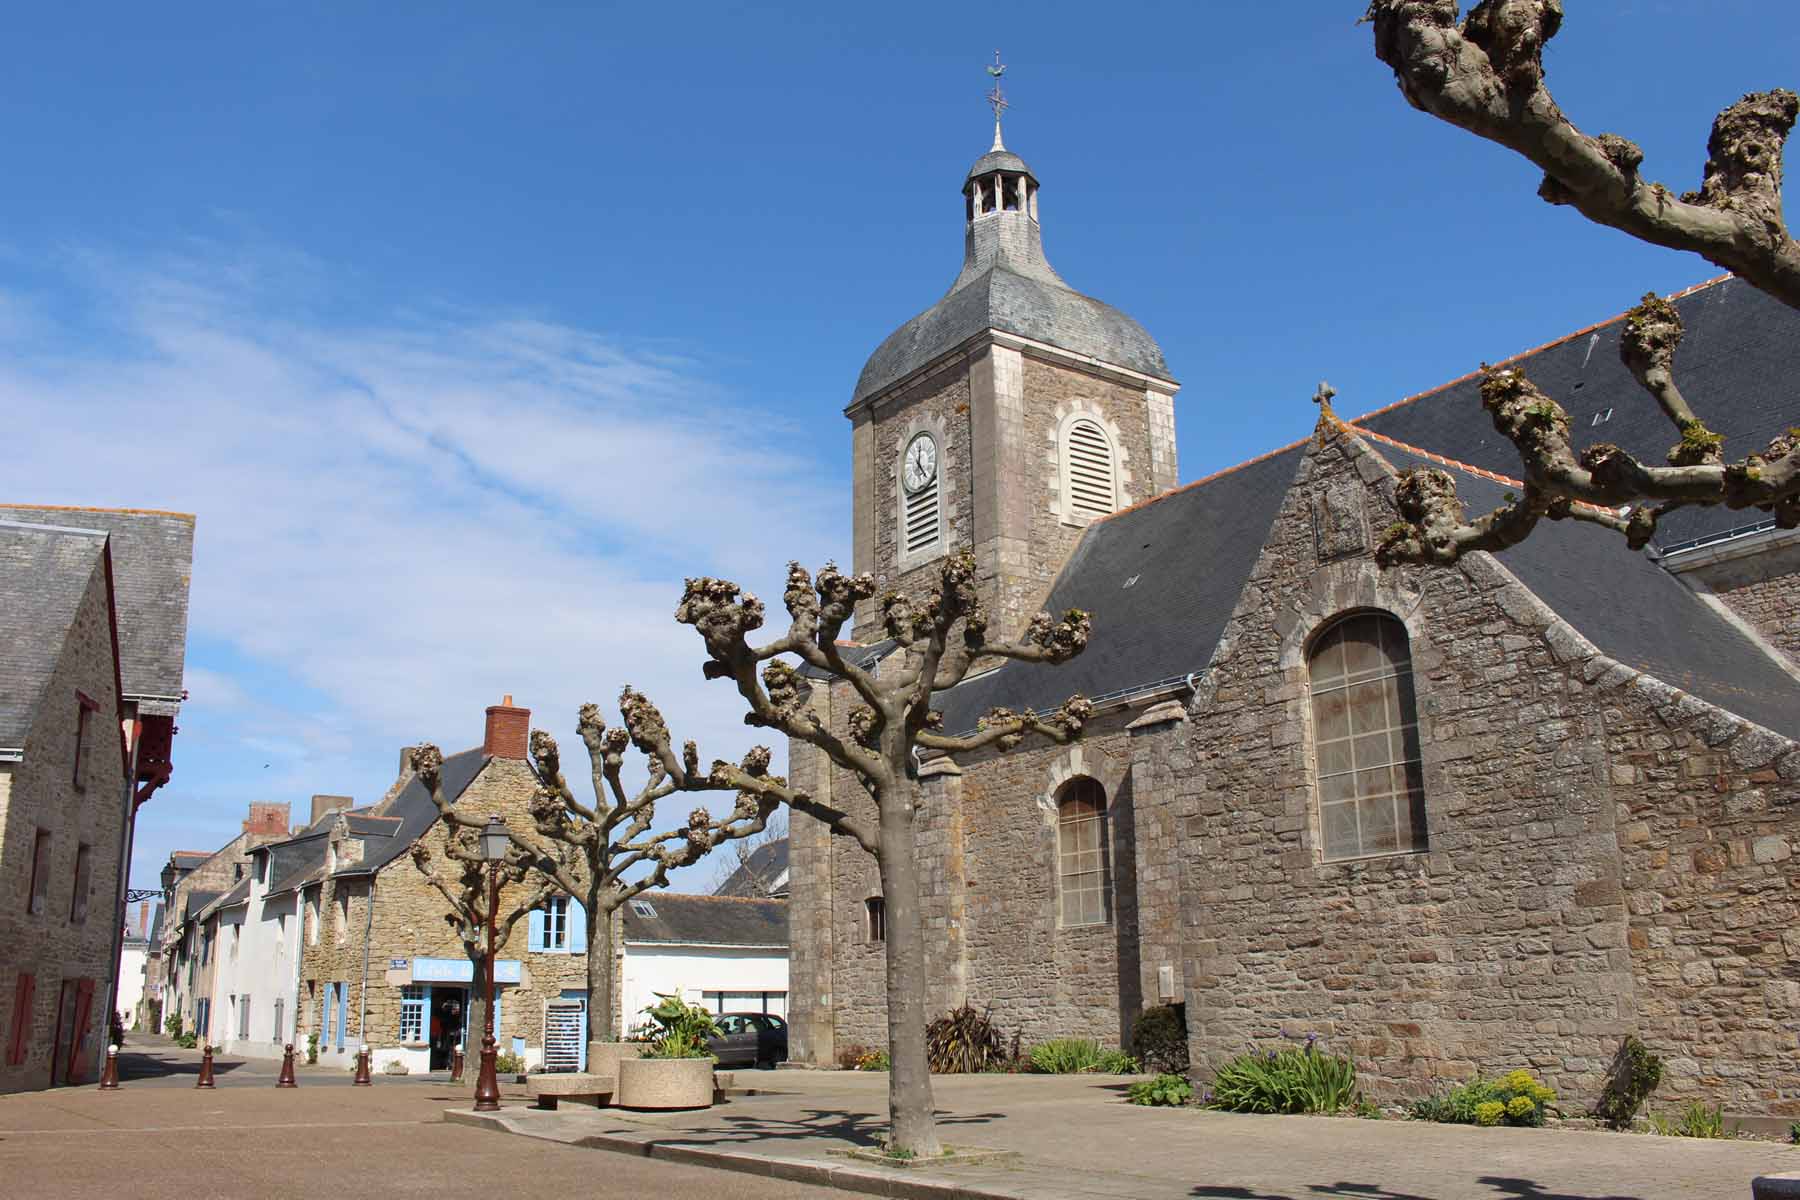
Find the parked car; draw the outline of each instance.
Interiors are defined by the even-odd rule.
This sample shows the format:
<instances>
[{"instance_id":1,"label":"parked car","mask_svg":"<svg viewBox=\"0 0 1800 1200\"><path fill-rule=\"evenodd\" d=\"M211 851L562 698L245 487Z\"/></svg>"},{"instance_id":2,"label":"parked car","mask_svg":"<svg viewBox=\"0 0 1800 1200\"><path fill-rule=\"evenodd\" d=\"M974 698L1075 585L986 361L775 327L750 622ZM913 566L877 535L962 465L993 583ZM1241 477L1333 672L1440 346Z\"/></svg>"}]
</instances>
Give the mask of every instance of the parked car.
<instances>
[{"instance_id":1,"label":"parked car","mask_svg":"<svg viewBox=\"0 0 1800 1200\"><path fill-rule=\"evenodd\" d=\"M708 1045L721 1067L753 1066L760 1068L771 1068L788 1057L788 1029L782 1017L759 1013L723 1013L714 1018L721 1032L708 1040Z\"/></svg>"}]
</instances>

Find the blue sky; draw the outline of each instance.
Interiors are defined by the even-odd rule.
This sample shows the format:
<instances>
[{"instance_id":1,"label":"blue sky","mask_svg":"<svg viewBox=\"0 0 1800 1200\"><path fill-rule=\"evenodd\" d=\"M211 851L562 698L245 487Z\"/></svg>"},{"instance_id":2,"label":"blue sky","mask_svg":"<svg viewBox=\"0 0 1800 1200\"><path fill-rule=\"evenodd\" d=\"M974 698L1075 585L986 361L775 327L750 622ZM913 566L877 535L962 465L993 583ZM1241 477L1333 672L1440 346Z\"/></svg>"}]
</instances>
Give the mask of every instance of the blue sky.
<instances>
[{"instance_id":1,"label":"blue sky","mask_svg":"<svg viewBox=\"0 0 1800 1200\"><path fill-rule=\"evenodd\" d=\"M636 683L711 755L749 744L729 693L699 680L699 640L669 620L684 574L726 573L772 596L785 560L849 559L848 426L840 414L864 358L889 330L942 295L960 260L962 175L990 138L983 68L998 45L1009 65L1007 141L1040 176L1047 254L1070 283L1135 315L1160 341L1177 378L1181 476L1191 480L1305 434L1321 376L1339 388L1339 411L1359 414L1719 272L1698 259L1641 246L1535 199L1536 174L1520 160L1408 109L1355 21L1361 1L1284 5L424 5L18 5L0 15L0 408L22 446L4 500L171 508L199 515L187 686L174 782L143 812L132 882L150 885L169 850L222 844L252 802L337 792L378 799L404 742L476 743L485 706L509 691L568 742L576 704ZM1800 11L1750 0L1574 3L1548 62L1560 103L1584 129L1627 133L1646 149L1645 173L1682 190L1697 182L1711 116L1747 89L1799 85Z\"/></svg>"}]
</instances>

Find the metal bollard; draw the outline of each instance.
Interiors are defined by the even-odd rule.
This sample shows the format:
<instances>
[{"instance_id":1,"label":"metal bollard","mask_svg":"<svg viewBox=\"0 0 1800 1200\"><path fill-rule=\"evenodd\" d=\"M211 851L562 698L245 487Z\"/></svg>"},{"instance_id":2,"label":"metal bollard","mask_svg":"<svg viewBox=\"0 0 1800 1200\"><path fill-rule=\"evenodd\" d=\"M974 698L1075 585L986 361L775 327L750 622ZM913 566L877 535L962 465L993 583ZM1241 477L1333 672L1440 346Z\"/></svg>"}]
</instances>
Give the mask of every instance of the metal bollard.
<instances>
[{"instance_id":1,"label":"metal bollard","mask_svg":"<svg viewBox=\"0 0 1800 1200\"><path fill-rule=\"evenodd\" d=\"M353 1081L353 1086L372 1086L370 1071L370 1049L366 1044L359 1049Z\"/></svg>"},{"instance_id":2,"label":"metal bollard","mask_svg":"<svg viewBox=\"0 0 1800 1200\"><path fill-rule=\"evenodd\" d=\"M292 1043L285 1044L282 1064L276 1084L277 1088L293 1088L297 1086L294 1069L295 1050Z\"/></svg>"},{"instance_id":3,"label":"metal bollard","mask_svg":"<svg viewBox=\"0 0 1800 1200\"><path fill-rule=\"evenodd\" d=\"M209 1044L204 1045L199 1075L196 1084L196 1088L209 1089L215 1088L213 1056L213 1047Z\"/></svg>"},{"instance_id":4,"label":"metal bollard","mask_svg":"<svg viewBox=\"0 0 1800 1200\"><path fill-rule=\"evenodd\" d=\"M116 1044L108 1046L106 1060L98 1086L100 1090L117 1090L120 1086L117 1067L117 1056L119 1048Z\"/></svg>"},{"instance_id":5,"label":"metal bollard","mask_svg":"<svg viewBox=\"0 0 1800 1200\"><path fill-rule=\"evenodd\" d=\"M459 1083L463 1080L464 1068L464 1052L463 1045L459 1043L454 1047L451 1063L451 1073L450 1082Z\"/></svg>"}]
</instances>

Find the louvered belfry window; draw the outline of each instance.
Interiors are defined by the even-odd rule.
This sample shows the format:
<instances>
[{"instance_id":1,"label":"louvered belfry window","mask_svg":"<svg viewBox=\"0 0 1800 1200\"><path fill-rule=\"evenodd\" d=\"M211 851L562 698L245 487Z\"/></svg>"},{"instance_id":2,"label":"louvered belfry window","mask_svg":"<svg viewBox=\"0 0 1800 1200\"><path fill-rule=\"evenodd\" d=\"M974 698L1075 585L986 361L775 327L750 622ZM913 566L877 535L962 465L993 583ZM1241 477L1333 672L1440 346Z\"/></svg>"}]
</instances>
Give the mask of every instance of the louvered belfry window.
<instances>
[{"instance_id":1,"label":"louvered belfry window","mask_svg":"<svg viewBox=\"0 0 1800 1200\"><path fill-rule=\"evenodd\" d=\"M904 495L903 542L906 555L914 555L930 551L940 540L941 472L939 472L919 491Z\"/></svg>"},{"instance_id":2,"label":"louvered belfry window","mask_svg":"<svg viewBox=\"0 0 1800 1200\"><path fill-rule=\"evenodd\" d=\"M1117 509L1114 454L1110 439L1097 421L1082 417L1070 423L1065 436L1064 457L1064 475L1066 487L1067 515L1074 520L1091 519L1110 514Z\"/></svg>"}]
</instances>

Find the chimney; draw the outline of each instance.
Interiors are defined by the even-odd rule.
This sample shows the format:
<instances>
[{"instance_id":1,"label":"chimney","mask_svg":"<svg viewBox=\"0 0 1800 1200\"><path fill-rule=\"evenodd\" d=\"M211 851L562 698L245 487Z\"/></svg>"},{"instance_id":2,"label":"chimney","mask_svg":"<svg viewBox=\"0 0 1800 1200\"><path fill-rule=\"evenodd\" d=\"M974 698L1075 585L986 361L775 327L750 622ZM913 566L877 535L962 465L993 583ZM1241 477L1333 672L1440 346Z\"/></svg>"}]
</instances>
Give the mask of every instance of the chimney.
<instances>
[{"instance_id":1,"label":"chimney","mask_svg":"<svg viewBox=\"0 0 1800 1200\"><path fill-rule=\"evenodd\" d=\"M353 798L349 796L315 794L311 800L311 817L309 825L327 813L353 807Z\"/></svg>"},{"instance_id":2,"label":"chimney","mask_svg":"<svg viewBox=\"0 0 1800 1200\"><path fill-rule=\"evenodd\" d=\"M140 902L139 915L139 937L147 940L148 936L151 907L148 901Z\"/></svg>"},{"instance_id":3,"label":"chimney","mask_svg":"<svg viewBox=\"0 0 1800 1200\"><path fill-rule=\"evenodd\" d=\"M290 807L287 802L254 802L249 805L249 814L242 827L244 832L261 835L286 836Z\"/></svg>"},{"instance_id":4,"label":"chimney","mask_svg":"<svg viewBox=\"0 0 1800 1200\"><path fill-rule=\"evenodd\" d=\"M513 697L509 694L504 696L500 705L488 707L486 711L486 730L483 747L484 754L497 758L524 760L527 756L530 710L513 706Z\"/></svg>"},{"instance_id":5,"label":"chimney","mask_svg":"<svg viewBox=\"0 0 1800 1200\"><path fill-rule=\"evenodd\" d=\"M399 754L398 777L403 779L412 773L412 756L417 747L412 745L407 745L400 748Z\"/></svg>"}]
</instances>

